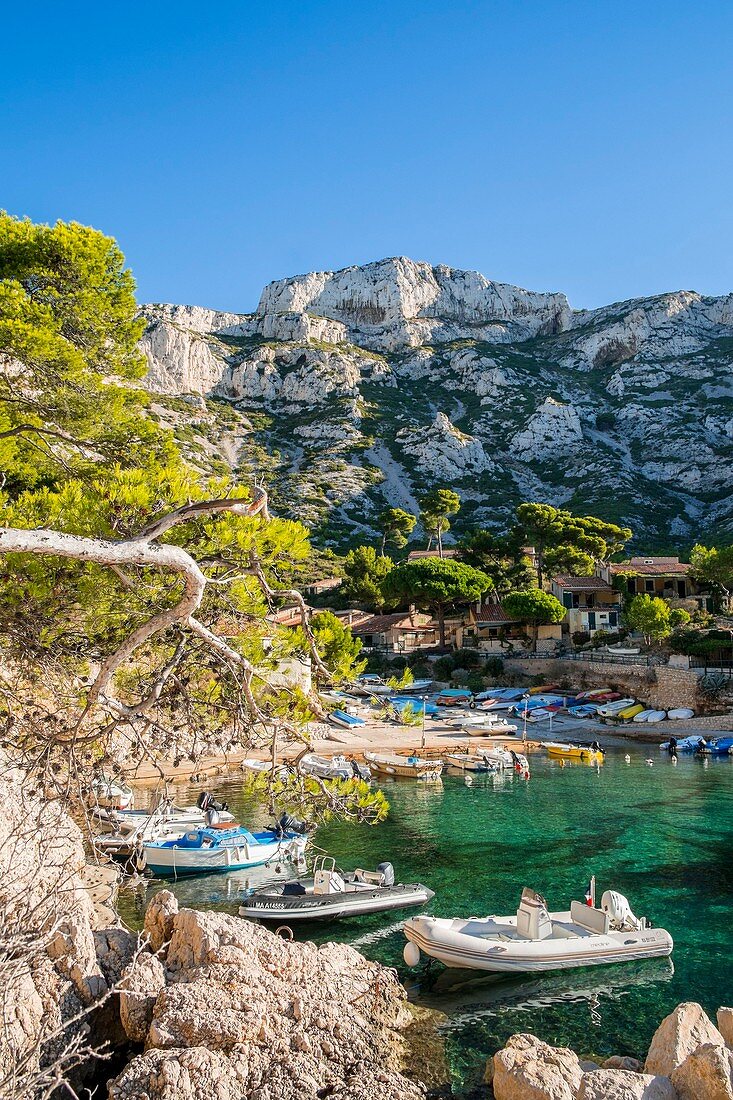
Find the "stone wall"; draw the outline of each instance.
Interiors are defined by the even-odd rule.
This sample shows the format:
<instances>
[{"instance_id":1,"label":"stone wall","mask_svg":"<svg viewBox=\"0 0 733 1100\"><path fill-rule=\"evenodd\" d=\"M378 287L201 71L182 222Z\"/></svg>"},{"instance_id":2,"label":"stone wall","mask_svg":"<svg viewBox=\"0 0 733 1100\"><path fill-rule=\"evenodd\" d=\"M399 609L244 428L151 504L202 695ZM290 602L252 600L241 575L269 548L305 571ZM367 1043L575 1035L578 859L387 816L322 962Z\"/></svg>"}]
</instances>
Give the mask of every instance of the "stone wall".
<instances>
[{"instance_id":1,"label":"stone wall","mask_svg":"<svg viewBox=\"0 0 733 1100\"><path fill-rule=\"evenodd\" d=\"M693 670L658 666L636 665L619 662L585 660L581 661L557 659L512 659L505 660L505 670L529 676L545 676L554 681L567 681L574 691L604 686L623 692L653 707L664 709L679 707L698 707L700 702L697 695L698 676Z\"/></svg>"}]
</instances>

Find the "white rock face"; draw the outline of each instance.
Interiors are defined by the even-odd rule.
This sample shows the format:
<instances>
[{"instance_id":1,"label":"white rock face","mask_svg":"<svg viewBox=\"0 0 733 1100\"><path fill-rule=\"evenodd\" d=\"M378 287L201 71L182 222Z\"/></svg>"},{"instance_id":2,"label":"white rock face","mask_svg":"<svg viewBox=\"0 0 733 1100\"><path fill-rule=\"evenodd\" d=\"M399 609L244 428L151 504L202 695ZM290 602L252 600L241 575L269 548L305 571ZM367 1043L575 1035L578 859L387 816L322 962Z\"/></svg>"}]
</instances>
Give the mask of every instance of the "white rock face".
<instances>
[{"instance_id":1,"label":"white rock face","mask_svg":"<svg viewBox=\"0 0 733 1100\"><path fill-rule=\"evenodd\" d=\"M513 325L517 333L528 335L544 331L560 331L569 325L570 312L567 300L563 294L538 294L487 280L482 274L415 262L403 256L334 272L318 272L274 282L263 291L257 311L260 316L292 312L299 313L311 312L342 322L355 335L371 338L374 346L391 349L439 340L460 338L467 325L476 326L483 332L502 338Z\"/></svg>"},{"instance_id":2,"label":"white rock face","mask_svg":"<svg viewBox=\"0 0 733 1100\"><path fill-rule=\"evenodd\" d=\"M448 482L471 474L482 473L491 469L493 464L479 440L466 435L455 428L445 413L439 412L430 427L423 430L405 429L398 433L397 438L404 452L413 457L418 468L425 473Z\"/></svg>"},{"instance_id":3,"label":"white rock face","mask_svg":"<svg viewBox=\"0 0 733 1100\"><path fill-rule=\"evenodd\" d=\"M523 429L511 439L510 450L517 457L527 461L551 458L557 459L572 453L582 443L583 435L580 418L576 410L571 406L559 403L549 396L540 407L530 418Z\"/></svg>"},{"instance_id":4,"label":"white rock face","mask_svg":"<svg viewBox=\"0 0 733 1100\"><path fill-rule=\"evenodd\" d=\"M264 290L256 313L231 314L196 307L156 305L143 309L151 324L142 342L149 366L147 388L161 395L213 396L233 403L242 415L230 415L231 432L206 436L205 419L223 421L204 406L201 420L188 419L178 406L159 400L156 410L167 425L201 429L190 456L220 457L235 469L266 475L291 514L317 525L327 523L335 544L370 529L383 506L418 496L427 482L444 483L449 477L466 504L455 523L508 521L521 499L537 499L560 505L574 499L604 515L611 499L641 541L653 542L675 533L696 538L733 536L733 422L728 405L733 395L733 295L711 299L686 291L618 303L592 311L571 312L563 295L534 293L489 280L482 275L396 258L334 272L318 272L272 283Z\"/></svg>"}]
</instances>

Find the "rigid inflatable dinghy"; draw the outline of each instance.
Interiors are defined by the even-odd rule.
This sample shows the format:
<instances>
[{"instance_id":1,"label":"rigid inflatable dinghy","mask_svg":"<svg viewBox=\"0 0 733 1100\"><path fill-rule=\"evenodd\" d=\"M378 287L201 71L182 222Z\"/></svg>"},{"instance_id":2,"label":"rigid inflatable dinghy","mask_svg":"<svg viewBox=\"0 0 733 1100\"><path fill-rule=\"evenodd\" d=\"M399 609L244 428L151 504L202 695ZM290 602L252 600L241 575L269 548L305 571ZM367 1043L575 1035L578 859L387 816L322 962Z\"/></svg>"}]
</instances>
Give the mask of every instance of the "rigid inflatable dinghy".
<instances>
[{"instance_id":1,"label":"rigid inflatable dinghy","mask_svg":"<svg viewBox=\"0 0 733 1100\"><path fill-rule=\"evenodd\" d=\"M525 887L516 915L452 920L421 916L408 919L403 927L408 942L404 950L405 961L410 967L418 964L421 952L449 967L508 973L529 972L608 964L671 955L673 939L665 930L650 927L647 921L634 916L625 897L610 890L603 894L600 908L574 900L569 911L549 913L543 896Z\"/></svg>"},{"instance_id":2,"label":"rigid inflatable dinghy","mask_svg":"<svg viewBox=\"0 0 733 1100\"><path fill-rule=\"evenodd\" d=\"M340 919L346 917L425 904L434 897L434 893L421 883L395 884L393 866L389 863L381 863L373 873L359 869L347 874L336 870L333 857L322 857L315 862L313 879L272 885L254 892L241 903L239 910L240 916L254 919L292 922Z\"/></svg>"}]
</instances>

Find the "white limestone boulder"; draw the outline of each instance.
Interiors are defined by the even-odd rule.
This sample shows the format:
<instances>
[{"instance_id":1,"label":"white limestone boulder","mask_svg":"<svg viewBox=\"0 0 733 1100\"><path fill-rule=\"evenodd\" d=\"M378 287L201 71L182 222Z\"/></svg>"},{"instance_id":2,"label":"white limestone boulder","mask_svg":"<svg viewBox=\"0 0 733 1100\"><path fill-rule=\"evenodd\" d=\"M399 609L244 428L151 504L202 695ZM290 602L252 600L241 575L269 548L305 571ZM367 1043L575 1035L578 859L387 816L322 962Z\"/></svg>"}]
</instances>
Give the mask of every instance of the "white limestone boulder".
<instances>
[{"instance_id":1,"label":"white limestone boulder","mask_svg":"<svg viewBox=\"0 0 733 1100\"><path fill-rule=\"evenodd\" d=\"M669 1078L664 1076L656 1076L619 1069L602 1069L583 1075L577 1095L576 1100L677 1100L677 1094Z\"/></svg>"},{"instance_id":2,"label":"white limestone boulder","mask_svg":"<svg viewBox=\"0 0 733 1100\"><path fill-rule=\"evenodd\" d=\"M671 1074L671 1081L675 1088L680 1100L733 1100L733 1053L725 1047L714 1043L704 1043L691 1053L687 1057Z\"/></svg>"},{"instance_id":3,"label":"white limestone boulder","mask_svg":"<svg viewBox=\"0 0 733 1100\"><path fill-rule=\"evenodd\" d=\"M662 1021L654 1035L648 1052L644 1068L646 1073L671 1076L672 1072L684 1062L687 1057L699 1047L705 1044L724 1046L723 1037L699 1004L694 1002L686 1002L680 1004Z\"/></svg>"},{"instance_id":4,"label":"white limestone boulder","mask_svg":"<svg viewBox=\"0 0 733 1100\"><path fill-rule=\"evenodd\" d=\"M577 1055L569 1049L552 1047L531 1034L518 1034L511 1037L504 1048L494 1055L492 1086L496 1100L575 1100L583 1075Z\"/></svg>"}]
</instances>

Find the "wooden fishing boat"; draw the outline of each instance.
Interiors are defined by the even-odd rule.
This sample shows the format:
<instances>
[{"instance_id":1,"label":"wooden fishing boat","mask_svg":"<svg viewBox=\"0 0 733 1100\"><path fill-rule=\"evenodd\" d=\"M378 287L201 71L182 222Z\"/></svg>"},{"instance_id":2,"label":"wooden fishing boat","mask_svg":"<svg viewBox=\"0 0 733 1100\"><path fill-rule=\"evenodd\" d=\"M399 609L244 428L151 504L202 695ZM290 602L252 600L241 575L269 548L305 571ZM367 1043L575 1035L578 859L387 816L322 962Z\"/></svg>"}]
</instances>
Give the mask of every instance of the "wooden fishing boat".
<instances>
[{"instance_id":1,"label":"wooden fishing boat","mask_svg":"<svg viewBox=\"0 0 733 1100\"><path fill-rule=\"evenodd\" d=\"M416 756L407 757L390 754L383 754L365 751L364 756L368 763L380 774L418 779L439 779L443 769L443 761L423 759Z\"/></svg>"}]
</instances>

